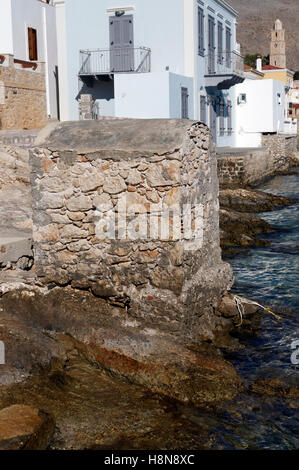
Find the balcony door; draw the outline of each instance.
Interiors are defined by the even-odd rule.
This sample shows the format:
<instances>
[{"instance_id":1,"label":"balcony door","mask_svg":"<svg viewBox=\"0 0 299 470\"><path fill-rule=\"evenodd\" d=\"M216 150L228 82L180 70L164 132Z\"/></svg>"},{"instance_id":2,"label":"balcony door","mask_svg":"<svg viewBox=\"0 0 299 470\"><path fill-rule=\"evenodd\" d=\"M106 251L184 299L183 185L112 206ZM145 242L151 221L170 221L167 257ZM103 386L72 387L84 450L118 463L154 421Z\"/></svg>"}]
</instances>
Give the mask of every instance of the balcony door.
<instances>
[{"instance_id":1,"label":"balcony door","mask_svg":"<svg viewBox=\"0 0 299 470\"><path fill-rule=\"evenodd\" d=\"M124 15L119 17L109 17L110 46L110 68L111 72L134 72L134 50L133 27L133 15Z\"/></svg>"},{"instance_id":2,"label":"balcony door","mask_svg":"<svg viewBox=\"0 0 299 470\"><path fill-rule=\"evenodd\" d=\"M216 102L214 98L210 98L209 104L210 124L210 129L212 136L214 142L216 142L217 132L217 119L216 106Z\"/></svg>"},{"instance_id":3,"label":"balcony door","mask_svg":"<svg viewBox=\"0 0 299 470\"><path fill-rule=\"evenodd\" d=\"M209 15L208 22L208 73L210 74L214 74L215 72L215 23L214 18L210 17Z\"/></svg>"}]
</instances>

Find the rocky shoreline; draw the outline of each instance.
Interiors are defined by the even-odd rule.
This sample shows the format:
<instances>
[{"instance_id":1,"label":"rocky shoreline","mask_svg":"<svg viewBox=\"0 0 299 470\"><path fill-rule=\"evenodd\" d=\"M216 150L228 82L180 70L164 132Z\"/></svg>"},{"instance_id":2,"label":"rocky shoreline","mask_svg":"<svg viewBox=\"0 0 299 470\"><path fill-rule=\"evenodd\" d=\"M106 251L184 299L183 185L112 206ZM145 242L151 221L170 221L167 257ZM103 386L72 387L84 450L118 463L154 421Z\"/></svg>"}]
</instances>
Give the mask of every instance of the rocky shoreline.
<instances>
[{"instance_id":1,"label":"rocky shoreline","mask_svg":"<svg viewBox=\"0 0 299 470\"><path fill-rule=\"evenodd\" d=\"M161 389L152 380L150 385L144 375L147 371L146 364L115 354L82 339L75 339L82 335L78 324L71 331L69 326L55 325L49 315L49 308L54 305L60 294L65 297L71 294L64 288L56 288L48 294L40 292L40 301L32 309L35 289L26 289L19 291L6 292L0 299L0 334L12 348L14 354L1 376L0 383L0 449L26 449L30 448L71 449L104 448L123 449L133 445L133 449L160 448L175 449L182 446L189 449L212 447L212 438L209 432L184 417L184 412L178 412L180 406L195 404L205 410L221 410L222 404L245 392L245 387L232 365L224 359L222 351L233 350L239 347L238 341L229 336L241 319L232 296L225 296L217 312L221 334L214 344L204 340L195 347L184 350L188 357L189 371L177 362L175 370L164 367L165 358L160 353L160 370L154 371L159 378L158 383L164 382L166 389ZM249 305L245 310L244 324L257 314L257 308ZM24 408L15 409L15 405L26 407L22 425L17 425L14 417L18 409L23 417ZM77 292L78 302L87 301L86 294ZM178 345L177 360L183 356L182 345ZM190 368L191 356L195 357L194 370ZM69 304L65 314L69 321L71 313ZM171 396L172 385L175 385L176 395ZM5 431L1 426L4 415L6 422ZM185 393L190 388L190 399ZM32 415L37 416L32 425ZM95 302L91 294L89 302ZM226 335L222 330L226 324ZM30 425L25 426L27 417ZM164 354L171 354L169 348ZM47 424L42 426L44 417ZM200 382L196 379L200 373ZM181 387L181 396L177 392Z\"/></svg>"},{"instance_id":2,"label":"rocky shoreline","mask_svg":"<svg viewBox=\"0 0 299 470\"><path fill-rule=\"evenodd\" d=\"M243 347L237 335L253 334L260 328L261 314L257 306L244 305L244 315L240 326L240 314L233 295L226 293L219 304L213 306L213 314L209 317L205 335L205 318L200 319L201 335L198 341L180 341L166 330L156 337L149 324L145 324L147 335L151 335L151 354L148 354L148 336L144 336L144 354L134 355L128 347L136 340L139 344L141 331L136 330L137 321L125 304L114 301L112 310L108 294L103 293L103 286L98 290L77 282L63 287L54 284L45 286L36 282L34 265L27 273L16 269L0 270L0 339L10 347L10 361L1 369L0 386L0 449L178 449L213 449L213 435L209 426L196 422L189 411L199 407L204 413L221 414L225 403L230 403L243 394L260 395L294 400L298 398L298 391L275 380L260 382L246 386L225 356ZM248 246L265 246L268 242L257 238L260 234L273 232L273 228L257 214L293 204L293 200L250 189L220 189L220 233L222 249L226 252ZM22 229L32 227L29 203L26 212L20 211ZM14 170L9 175L11 188L17 183L27 196L28 180L14 181ZM105 346L105 336L119 344L119 348L110 349ZM15 223L15 211L8 222ZM17 166L11 160L12 170ZM123 338L130 338L126 345Z\"/></svg>"},{"instance_id":3,"label":"rocky shoreline","mask_svg":"<svg viewBox=\"0 0 299 470\"><path fill-rule=\"evenodd\" d=\"M221 246L224 253L229 254L233 254L236 248L243 247L258 247L269 246L269 241L260 239L257 235L273 233L274 231L270 224L265 221L260 217L259 213L273 211L293 204L296 201L292 199L274 195L250 188L238 188L236 189L220 189L219 199L220 205L220 228Z\"/></svg>"}]
</instances>

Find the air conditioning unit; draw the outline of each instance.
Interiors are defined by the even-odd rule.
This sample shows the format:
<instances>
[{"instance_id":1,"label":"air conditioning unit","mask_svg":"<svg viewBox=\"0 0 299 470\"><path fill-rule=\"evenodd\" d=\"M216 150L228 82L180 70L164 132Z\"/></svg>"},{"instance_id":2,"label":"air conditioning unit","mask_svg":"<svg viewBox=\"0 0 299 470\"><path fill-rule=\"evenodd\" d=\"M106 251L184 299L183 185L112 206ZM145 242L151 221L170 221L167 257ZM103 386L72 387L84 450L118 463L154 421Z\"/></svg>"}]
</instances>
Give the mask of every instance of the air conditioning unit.
<instances>
[{"instance_id":1,"label":"air conditioning unit","mask_svg":"<svg viewBox=\"0 0 299 470\"><path fill-rule=\"evenodd\" d=\"M240 95L239 93L238 99L238 103L239 105L244 104L248 103L247 102L247 97L246 93L241 93Z\"/></svg>"}]
</instances>

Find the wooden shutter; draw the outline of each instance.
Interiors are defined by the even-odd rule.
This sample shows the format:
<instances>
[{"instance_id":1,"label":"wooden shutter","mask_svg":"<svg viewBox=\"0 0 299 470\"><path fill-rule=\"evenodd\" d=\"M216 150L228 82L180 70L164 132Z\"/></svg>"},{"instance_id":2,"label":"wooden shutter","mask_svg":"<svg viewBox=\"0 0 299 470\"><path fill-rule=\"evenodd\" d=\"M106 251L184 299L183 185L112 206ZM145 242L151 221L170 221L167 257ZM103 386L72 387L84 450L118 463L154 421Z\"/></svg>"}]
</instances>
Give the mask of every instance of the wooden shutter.
<instances>
[{"instance_id":1,"label":"wooden shutter","mask_svg":"<svg viewBox=\"0 0 299 470\"><path fill-rule=\"evenodd\" d=\"M206 115L206 100L205 96L201 96L200 99L200 119L203 123L207 124Z\"/></svg>"},{"instance_id":2,"label":"wooden shutter","mask_svg":"<svg viewBox=\"0 0 299 470\"><path fill-rule=\"evenodd\" d=\"M225 129L224 126L224 103L225 102L221 101L219 107L219 130L220 136L223 136L224 134Z\"/></svg>"},{"instance_id":3,"label":"wooden shutter","mask_svg":"<svg viewBox=\"0 0 299 470\"><path fill-rule=\"evenodd\" d=\"M226 30L226 64L227 68L230 68L231 66L231 29L227 27Z\"/></svg>"},{"instance_id":4,"label":"wooden shutter","mask_svg":"<svg viewBox=\"0 0 299 470\"><path fill-rule=\"evenodd\" d=\"M32 28L28 28L28 36L29 56L29 60L33 61L38 60L37 41L37 33L36 29Z\"/></svg>"},{"instance_id":5,"label":"wooden shutter","mask_svg":"<svg viewBox=\"0 0 299 470\"><path fill-rule=\"evenodd\" d=\"M181 90L181 115L182 119L189 119L188 112L188 89L184 87L182 87Z\"/></svg>"},{"instance_id":6,"label":"wooden shutter","mask_svg":"<svg viewBox=\"0 0 299 470\"><path fill-rule=\"evenodd\" d=\"M223 63L223 26L221 22L218 22L218 63L221 64Z\"/></svg>"},{"instance_id":7,"label":"wooden shutter","mask_svg":"<svg viewBox=\"0 0 299 470\"><path fill-rule=\"evenodd\" d=\"M228 128L228 135L231 136L232 134L232 105L230 100L228 100L227 103L227 116L228 120L227 124Z\"/></svg>"},{"instance_id":8,"label":"wooden shutter","mask_svg":"<svg viewBox=\"0 0 299 470\"><path fill-rule=\"evenodd\" d=\"M199 55L204 55L204 12L202 8L198 7L198 51Z\"/></svg>"},{"instance_id":9,"label":"wooden shutter","mask_svg":"<svg viewBox=\"0 0 299 470\"><path fill-rule=\"evenodd\" d=\"M215 72L215 22L213 17L209 16L208 21L208 36L209 40L208 49L208 70L210 74L216 73Z\"/></svg>"},{"instance_id":10,"label":"wooden shutter","mask_svg":"<svg viewBox=\"0 0 299 470\"><path fill-rule=\"evenodd\" d=\"M133 15L127 15L119 17L113 17L109 18L110 38L110 70L113 72L129 72L134 71L134 46Z\"/></svg>"}]
</instances>

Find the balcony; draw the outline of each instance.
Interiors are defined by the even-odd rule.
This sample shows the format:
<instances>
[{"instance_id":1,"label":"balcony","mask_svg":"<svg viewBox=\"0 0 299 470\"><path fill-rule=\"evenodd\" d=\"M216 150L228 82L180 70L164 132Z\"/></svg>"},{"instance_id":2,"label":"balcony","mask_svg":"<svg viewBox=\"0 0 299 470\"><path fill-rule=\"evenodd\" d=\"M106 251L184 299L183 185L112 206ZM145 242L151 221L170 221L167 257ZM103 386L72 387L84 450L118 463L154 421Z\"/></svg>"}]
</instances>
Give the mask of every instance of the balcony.
<instances>
[{"instance_id":1,"label":"balcony","mask_svg":"<svg viewBox=\"0 0 299 470\"><path fill-rule=\"evenodd\" d=\"M229 52L223 51L216 52L213 48L205 58L205 77L206 87L216 87L220 89L227 89L235 85L235 84L243 82L245 78L244 69L244 58L238 52L234 51Z\"/></svg>"},{"instance_id":2,"label":"balcony","mask_svg":"<svg viewBox=\"0 0 299 470\"><path fill-rule=\"evenodd\" d=\"M95 79L100 80L108 80L112 78L114 74L123 73L147 73L151 71L151 49L143 47L136 48L130 47L124 48L99 49L91 50L80 50L80 64L79 77L85 82Z\"/></svg>"}]
</instances>

